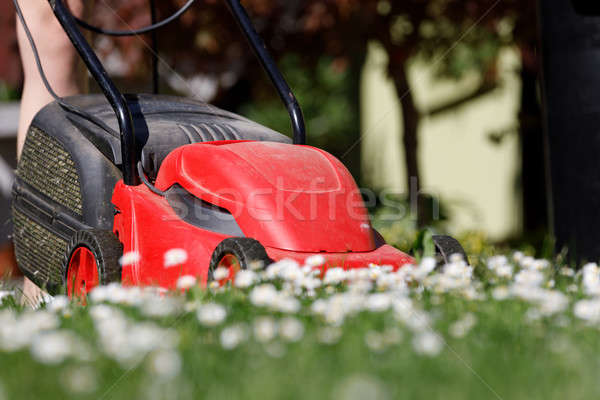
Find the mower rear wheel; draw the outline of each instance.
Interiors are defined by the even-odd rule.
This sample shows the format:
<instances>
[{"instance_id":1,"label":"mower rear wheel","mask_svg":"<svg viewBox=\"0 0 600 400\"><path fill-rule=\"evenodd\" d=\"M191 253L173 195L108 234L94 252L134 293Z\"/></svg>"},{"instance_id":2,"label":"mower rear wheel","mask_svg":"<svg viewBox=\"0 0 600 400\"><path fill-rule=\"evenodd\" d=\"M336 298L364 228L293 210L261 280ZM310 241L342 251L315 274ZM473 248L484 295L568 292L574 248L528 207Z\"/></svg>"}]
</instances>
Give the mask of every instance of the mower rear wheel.
<instances>
[{"instance_id":1,"label":"mower rear wheel","mask_svg":"<svg viewBox=\"0 0 600 400\"><path fill-rule=\"evenodd\" d=\"M64 264L66 287L67 294L70 298L75 297L85 298L92 289L99 285L103 285L121 280L121 268L119 264L119 260L123 252L123 247L112 231L91 229L77 232L71 239L67 247Z\"/></svg>"},{"instance_id":2,"label":"mower rear wheel","mask_svg":"<svg viewBox=\"0 0 600 400\"><path fill-rule=\"evenodd\" d=\"M218 268L225 268L229 270L228 278L218 281L222 283L233 280L237 271L248 269L252 263L262 263L263 268L273 262L268 256L264 247L261 243L254 239L242 237L234 237L225 239L216 247L210 260L208 276L208 282L215 280L214 273Z\"/></svg>"},{"instance_id":3,"label":"mower rear wheel","mask_svg":"<svg viewBox=\"0 0 600 400\"><path fill-rule=\"evenodd\" d=\"M436 252L436 258L438 262L438 265L444 265L450 263L450 259L452 255L456 254L460 255L467 264L469 263L468 258L461 244L454 238L450 236L444 235L433 235L432 239L434 243Z\"/></svg>"}]
</instances>

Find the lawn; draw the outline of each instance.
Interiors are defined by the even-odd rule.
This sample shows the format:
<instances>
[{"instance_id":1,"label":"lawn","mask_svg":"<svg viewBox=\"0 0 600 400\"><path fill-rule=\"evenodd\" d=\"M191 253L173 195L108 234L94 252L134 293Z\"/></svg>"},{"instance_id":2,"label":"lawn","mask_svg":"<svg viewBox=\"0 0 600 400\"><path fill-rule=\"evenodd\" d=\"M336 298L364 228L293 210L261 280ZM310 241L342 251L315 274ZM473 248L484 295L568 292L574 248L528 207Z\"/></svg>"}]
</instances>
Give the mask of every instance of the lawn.
<instances>
[{"instance_id":1,"label":"lawn","mask_svg":"<svg viewBox=\"0 0 600 400\"><path fill-rule=\"evenodd\" d=\"M472 267L459 259L436 270L434 260L423 256L419 264L394 272L382 265L348 272L333 268L322 277L318 276L319 258L310 259L305 267L284 260L265 269L240 273L233 285L202 290L190 276L179 279L184 292L161 294L156 290L107 286L94 290L85 307L59 296L36 311L22 310L6 292L0 310L0 399L44 398L113 399L237 398L250 399L369 399L423 398L430 399L587 399L600 397L600 296L600 271L595 264L588 264L578 273L556 260L537 260L518 251L492 256L483 251L472 256Z\"/></svg>"}]
</instances>

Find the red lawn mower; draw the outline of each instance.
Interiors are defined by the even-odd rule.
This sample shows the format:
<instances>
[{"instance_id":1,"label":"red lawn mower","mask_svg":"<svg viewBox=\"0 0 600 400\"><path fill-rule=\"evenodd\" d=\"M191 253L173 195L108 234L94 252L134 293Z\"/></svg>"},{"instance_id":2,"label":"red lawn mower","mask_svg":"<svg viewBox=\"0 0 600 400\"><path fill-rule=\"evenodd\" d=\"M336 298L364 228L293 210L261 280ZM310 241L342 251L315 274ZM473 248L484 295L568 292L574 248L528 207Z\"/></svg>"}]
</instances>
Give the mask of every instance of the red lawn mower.
<instances>
[{"instance_id":1,"label":"red lawn mower","mask_svg":"<svg viewBox=\"0 0 600 400\"><path fill-rule=\"evenodd\" d=\"M265 264L287 258L303 263L309 256L323 255L324 266L365 267L370 263L400 266L414 261L410 256L388 245L372 227L360 193L350 173L341 162L323 150L305 145L305 126L298 103L255 30L239 0L227 0L228 5L289 111L293 129L293 143L288 137L242 117L191 99L156 95L121 95L77 27L77 23L97 32L121 35L147 33L179 17L195 0L190 0L178 13L152 26L129 32L109 32L75 19L61 0L50 0L53 11L104 94L58 98L39 112L31 124L18 166L13 192L14 239L19 267L28 278L53 293L66 287L68 295L84 295L97 285L119 280L128 285L155 285L172 289L181 275L193 275L206 284L216 267L230 268L230 277L256 260ZM433 238L442 260L454 253L465 254L458 242L446 235ZM19 19L27 26L15 0ZM37 59L35 45L26 30Z\"/></svg>"}]
</instances>

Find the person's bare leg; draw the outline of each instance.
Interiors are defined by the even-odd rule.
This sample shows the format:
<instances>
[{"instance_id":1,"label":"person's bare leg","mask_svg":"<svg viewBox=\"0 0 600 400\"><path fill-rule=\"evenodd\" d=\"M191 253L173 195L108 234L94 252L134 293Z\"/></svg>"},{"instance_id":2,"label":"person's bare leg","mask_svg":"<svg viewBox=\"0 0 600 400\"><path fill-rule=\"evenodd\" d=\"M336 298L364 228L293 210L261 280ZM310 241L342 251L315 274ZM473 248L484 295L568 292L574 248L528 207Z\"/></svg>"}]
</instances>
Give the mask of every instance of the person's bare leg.
<instances>
[{"instance_id":1,"label":"person's bare leg","mask_svg":"<svg viewBox=\"0 0 600 400\"><path fill-rule=\"evenodd\" d=\"M44 71L51 86L59 96L66 96L85 92L87 88L87 75L79 58L74 48L55 17L47 0L21 0L20 4L25 20L36 44ZM35 114L44 106L53 100L44 85L36 65L32 50L26 36L23 28L17 18L17 28L18 40L24 73L24 85L22 94L18 134L17 139L17 157L21 153L28 128ZM25 277L23 288L23 301L32 305L42 296L41 290ZM68 5L73 14L83 17L84 11L84 0L69 0ZM92 2L87 0L85 8Z\"/></svg>"},{"instance_id":2,"label":"person's bare leg","mask_svg":"<svg viewBox=\"0 0 600 400\"><path fill-rule=\"evenodd\" d=\"M54 91L60 96L66 96L84 92L87 88L87 77L77 54L73 46L57 21L47 0L29 0L20 2L25 20L36 44L44 71ZM17 149L19 155L20 154L29 125L37 112L44 106L53 100L43 84L35 62L31 48L20 22L17 19L17 28L18 40L24 73L24 84L21 102ZM83 0L68 0L70 10L77 16L82 16L84 12Z\"/></svg>"}]
</instances>

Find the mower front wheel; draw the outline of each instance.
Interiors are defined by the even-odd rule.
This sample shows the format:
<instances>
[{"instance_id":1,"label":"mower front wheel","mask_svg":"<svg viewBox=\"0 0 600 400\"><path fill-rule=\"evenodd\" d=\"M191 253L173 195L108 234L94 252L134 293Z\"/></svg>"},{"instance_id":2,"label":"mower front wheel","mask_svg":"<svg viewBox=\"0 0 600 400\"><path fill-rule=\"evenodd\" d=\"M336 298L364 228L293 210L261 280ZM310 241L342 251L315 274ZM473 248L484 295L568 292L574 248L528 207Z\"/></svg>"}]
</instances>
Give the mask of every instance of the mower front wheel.
<instances>
[{"instance_id":1,"label":"mower front wheel","mask_svg":"<svg viewBox=\"0 0 600 400\"><path fill-rule=\"evenodd\" d=\"M261 263L264 268L273 262L269 257L264 247L261 243L254 239L242 237L234 237L225 239L216 247L210 260L208 276L208 282L215 281L214 273L219 268L225 268L229 270L228 278L218 280L221 282L232 281L238 271L248 269L252 263Z\"/></svg>"},{"instance_id":2,"label":"mower front wheel","mask_svg":"<svg viewBox=\"0 0 600 400\"><path fill-rule=\"evenodd\" d=\"M432 238L435 248L438 265L444 265L450 263L451 256L455 254L460 255L467 264L469 263L468 258L460 242L454 238L450 236L444 235L433 235Z\"/></svg>"},{"instance_id":3,"label":"mower front wheel","mask_svg":"<svg viewBox=\"0 0 600 400\"><path fill-rule=\"evenodd\" d=\"M92 229L77 232L71 239L66 250L64 266L67 295L71 298L76 297L84 298L92 289L99 285L103 285L121 280L121 268L119 264L119 260L123 252L123 246L112 231Z\"/></svg>"}]
</instances>

